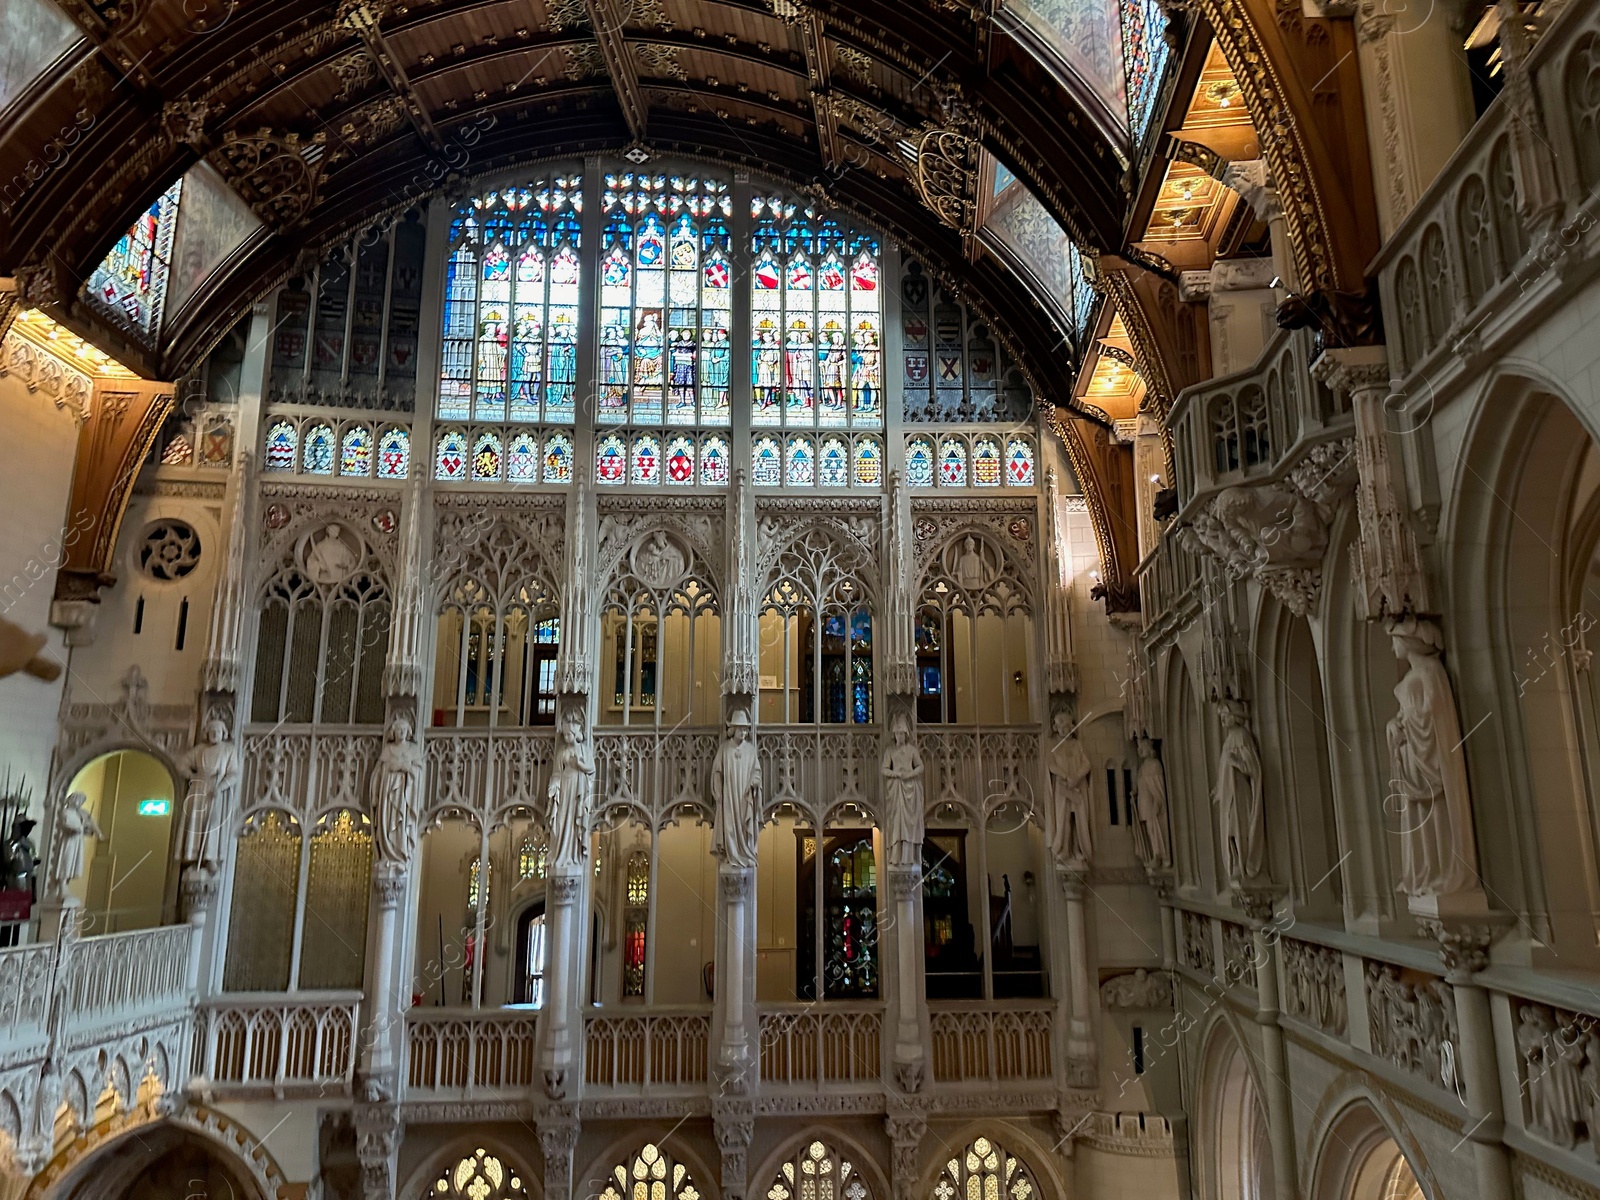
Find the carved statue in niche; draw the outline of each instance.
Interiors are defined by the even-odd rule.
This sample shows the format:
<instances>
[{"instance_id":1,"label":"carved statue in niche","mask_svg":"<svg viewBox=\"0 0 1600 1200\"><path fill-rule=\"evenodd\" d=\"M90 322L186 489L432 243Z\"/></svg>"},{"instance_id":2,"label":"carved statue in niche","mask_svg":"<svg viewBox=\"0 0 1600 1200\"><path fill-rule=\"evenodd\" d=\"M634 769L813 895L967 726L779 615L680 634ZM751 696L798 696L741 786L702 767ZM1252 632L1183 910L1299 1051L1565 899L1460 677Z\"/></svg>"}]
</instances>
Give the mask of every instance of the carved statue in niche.
<instances>
[{"instance_id":1,"label":"carved statue in niche","mask_svg":"<svg viewBox=\"0 0 1600 1200\"><path fill-rule=\"evenodd\" d=\"M1247 705L1237 700L1224 700L1220 706L1223 733L1214 798L1219 810L1228 875L1232 881L1241 883L1261 876L1264 870L1266 837L1262 790L1262 769L1256 742L1249 725Z\"/></svg>"},{"instance_id":2,"label":"carved statue in niche","mask_svg":"<svg viewBox=\"0 0 1600 1200\"><path fill-rule=\"evenodd\" d=\"M752 870L756 866L761 784L757 749L752 735L749 714L739 707L729 717L726 734L717 752L711 771L710 788L715 807L715 825L712 853L726 866Z\"/></svg>"},{"instance_id":3,"label":"carved statue in niche","mask_svg":"<svg viewBox=\"0 0 1600 1200\"><path fill-rule=\"evenodd\" d=\"M1533 1124L1540 1134L1557 1145L1570 1149L1577 1144L1576 1126L1585 1116L1584 1089L1579 1067L1585 1049L1576 1032L1559 1030L1549 1010L1539 1005L1525 1004L1521 1008L1516 1036L1517 1045L1524 1061L1526 1082Z\"/></svg>"},{"instance_id":4,"label":"carved statue in niche","mask_svg":"<svg viewBox=\"0 0 1600 1200\"><path fill-rule=\"evenodd\" d=\"M305 570L314 582L324 585L336 584L350 577L360 565L359 550L350 534L338 523L331 523L323 529L308 536L303 546L303 559Z\"/></svg>"},{"instance_id":5,"label":"carved statue in niche","mask_svg":"<svg viewBox=\"0 0 1600 1200\"><path fill-rule=\"evenodd\" d=\"M1408 618L1391 623L1390 630L1394 652L1409 667L1394 691L1400 709L1386 726L1392 773L1391 785L1403 807L1401 876L1397 890L1410 896L1445 895L1474 889L1478 886L1474 829L1459 719L1449 679L1442 662L1443 638L1436 624L1425 619Z\"/></svg>"},{"instance_id":6,"label":"carved statue in niche","mask_svg":"<svg viewBox=\"0 0 1600 1200\"><path fill-rule=\"evenodd\" d=\"M549 804L548 824L551 838L549 861L553 867L570 867L580 863L587 857L589 804L595 775L595 767L590 737L582 713L573 709L561 724L547 792Z\"/></svg>"},{"instance_id":7,"label":"carved statue in niche","mask_svg":"<svg viewBox=\"0 0 1600 1200\"><path fill-rule=\"evenodd\" d=\"M1091 856L1093 835L1091 792L1091 764L1073 729L1071 713L1061 710L1054 718L1055 739L1047 755L1047 765L1051 782L1051 794L1045 807L1044 820L1045 839L1057 863L1063 866L1086 864Z\"/></svg>"},{"instance_id":8,"label":"carved statue in niche","mask_svg":"<svg viewBox=\"0 0 1600 1200\"><path fill-rule=\"evenodd\" d=\"M237 746L227 738L227 726L220 717L213 716L205 722L202 740L191 749L182 762L181 769L190 781L184 807L181 848L182 861L188 863L211 862L213 853L211 831L227 818L228 801L240 781Z\"/></svg>"},{"instance_id":9,"label":"carved statue in niche","mask_svg":"<svg viewBox=\"0 0 1600 1200\"><path fill-rule=\"evenodd\" d=\"M22 671L43 681L52 681L60 675L62 665L39 653L48 638L42 633L32 634L4 617L0 617L0 679Z\"/></svg>"},{"instance_id":10,"label":"carved statue in niche","mask_svg":"<svg viewBox=\"0 0 1600 1200\"><path fill-rule=\"evenodd\" d=\"M385 729L383 746L373 770L370 783L370 801L373 819L375 848L379 862L405 863L410 861L420 814L424 768L423 752L413 739L413 727L410 717L404 713L394 713Z\"/></svg>"},{"instance_id":11,"label":"carved statue in niche","mask_svg":"<svg viewBox=\"0 0 1600 1200\"><path fill-rule=\"evenodd\" d=\"M979 552L976 539L969 534L963 541L960 551L956 558L955 575L957 583L963 588L969 591L978 591L983 588L988 574L983 557Z\"/></svg>"},{"instance_id":12,"label":"carved statue in niche","mask_svg":"<svg viewBox=\"0 0 1600 1200\"><path fill-rule=\"evenodd\" d=\"M65 796L56 807L53 817L46 896L58 902L67 900L70 886L84 871L86 854L84 843L89 836L102 841L105 836L87 809L87 796L74 792Z\"/></svg>"},{"instance_id":13,"label":"carved statue in niche","mask_svg":"<svg viewBox=\"0 0 1600 1200\"><path fill-rule=\"evenodd\" d=\"M1161 761L1156 757L1152 741L1148 736L1140 736L1137 743L1140 762L1136 779L1139 825L1136 846L1142 861L1154 867L1167 867L1171 862L1167 829L1168 813L1166 781Z\"/></svg>"},{"instance_id":14,"label":"carved statue in niche","mask_svg":"<svg viewBox=\"0 0 1600 1200\"><path fill-rule=\"evenodd\" d=\"M891 723L891 739L883 754L881 768L884 809L887 822L888 864L897 867L914 867L921 862L921 848L924 836L924 762L912 738L908 715L903 710L895 713Z\"/></svg>"}]
</instances>

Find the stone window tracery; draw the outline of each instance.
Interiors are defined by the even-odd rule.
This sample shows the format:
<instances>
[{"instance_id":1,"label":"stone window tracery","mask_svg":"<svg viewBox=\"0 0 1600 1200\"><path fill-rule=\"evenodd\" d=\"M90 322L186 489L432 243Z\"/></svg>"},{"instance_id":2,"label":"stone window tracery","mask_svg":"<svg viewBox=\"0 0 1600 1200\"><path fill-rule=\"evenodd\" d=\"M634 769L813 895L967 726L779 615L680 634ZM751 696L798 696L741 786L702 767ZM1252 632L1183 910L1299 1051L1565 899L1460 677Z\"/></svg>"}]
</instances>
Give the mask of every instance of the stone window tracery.
<instances>
[{"instance_id":1,"label":"stone window tracery","mask_svg":"<svg viewBox=\"0 0 1600 1200\"><path fill-rule=\"evenodd\" d=\"M198 564L202 547L198 535L190 525L180 520L169 519L154 523L147 531L138 553L139 566L145 575L156 581L174 581L189 576Z\"/></svg>"},{"instance_id":2,"label":"stone window tracery","mask_svg":"<svg viewBox=\"0 0 1600 1200\"><path fill-rule=\"evenodd\" d=\"M460 1159L438 1177L428 1195L428 1200L526 1200L528 1194L523 1180L515 1170L506 1166L502 1160L480 1147Z\"/></svg>"},{"instance_id":3,"label":"stone window tracery","mask_svg":"<svg viewBox=\"0 0 1600 1200\"><path fill-rule=\"evenodd\" d=\"M647 1143L629 1163L615 1165L598 1200L701 1200L701 1195L686 1166L652 1143Z\"/></svg>"},{"instance_id":4,"label":"stone window tracery","mask_svg":"<svg viewBox=\"0 0 1600 1200\"><path fill-rule=\"evenodd\" d=\"M1031 1173L1024 1163L988 1137L978 1137L959 1154L949 1159L933 1188L933 1200L1033 1200L1039 1191Z\"/></svg>"},{"instance_id":5,"label":"stone window tracery","mask_svg":"<svg viewBox=\"0 0 1600 1200\"><path fill-rule=\"evenodd\" d=\"M825 530L814 527L794 537L778 557L774 576L760 610L760 673L764 678L760 721L777 723L868 724L874 720L874 624L869 587Z\"/></svg>"},{"instance_id":6,"label":"stone window tracery","mask_svg":"<svg viewBox=\"0 0 1600 1200\"><path fill-rule=\"evenodd\" d=\"M873 1200L872 1192L858 1169L833 1146L820 1140L814 1140L781 1166L766 1194L766 1200Z\"/></svg>"}]
</instances>

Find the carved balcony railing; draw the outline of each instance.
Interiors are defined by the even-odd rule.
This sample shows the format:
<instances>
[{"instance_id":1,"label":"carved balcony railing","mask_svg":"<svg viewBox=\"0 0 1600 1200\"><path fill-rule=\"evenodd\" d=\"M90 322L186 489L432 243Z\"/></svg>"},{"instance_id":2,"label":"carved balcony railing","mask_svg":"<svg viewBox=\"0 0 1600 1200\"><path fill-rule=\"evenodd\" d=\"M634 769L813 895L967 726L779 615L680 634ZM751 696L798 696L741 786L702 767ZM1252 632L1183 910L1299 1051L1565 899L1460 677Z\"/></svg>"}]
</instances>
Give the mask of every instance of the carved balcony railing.
<instances>
[{"instance_id":1,"label":"carved balcony railing","mask_svg":"<svg viewBox=\"0 0 1600 1200\"><path fill-rule=\"evenodd\" d=\"M408 1098L479 1099L505 1098L523 1092L534 1083L537 1060L537 1011L529 1009L467 1010L413 1008L407 1015L407 1094Z\"/></svg>"},{"instance_id":2,"label":"carved balcony railing","mask_svg":"<svg viewBox=\"0 0 1600 1200\"><path fill-rule=\"evenodd\" d=\"M597 803L602 809L628 807L658 824L671 812L684 806L709 807L709 772L721 736L716 730L685 728L662 730L600 726L595 729L595 747Z\"/></svg>"},{"instance_id":3,"label":"carved balcony railing","mask_svg":"<svg viewBox=\"0 0 1600 1200\"><path fill-rule=\"evenodd\" d=\"M882 1076L882 1006L871 1002L832 1002L822 1005L761 1006L760 1014L760 1071L763 1084L778 1087L793 1086L821 1090L831 1085L859 1085L876 1083Z\"/></svg>"},{"instance_id":4,"label":"carved balcony railing","mask_svg":"<svg viewBox=\"0 0 1600 1200\"><path fill-rule=\"evenodd\" d=\"M1472 371L1472 358L1503 329L1513 329L1524 298L1562 291L1563 277L1585 258L1581 245L1596 222L1596 198L1600 188L1600 150L1594 143L1595 100L1600 74L1593 38L1600 35L1600 6L1569 3L1530 51L1526 62L1544 129L1531 128L1529 115L1519 111L1515 88L1508 86L1476 125L1373 261L1368 272L1379 276L1391 375L1398 380L1460 368ZM1528 208L1543 195L1551 203L1531 221ZM1401 384L1410 396L1432 400L1431 391Z\"/></svg>"},{"instance_id":5,"label":"carved balcony railing","mask_svg":"<svg viewBox=\"0 0 1600 1200\"><path fill-rule=\"evenodd\" d=\"M373 726L284 726L245 730L241 816L265 808L283 809L308 824L316 813L337 807L364 812L367 806L367 784L381 747L381 730Z\"/></svg>"},{"instance_id":6,"label":"carved balcony railing","mask_svg":"<svg viewBox=\"0 0 1600 1200\"><path fill-rule=\"evenodd\" d=\"M64 1022L70 1033L87 1033L91 1028L151 1017L186 1016L191 999L187 983L193 927L181 925L84 938L70 945L63 975Z\"/></svg>"},{"instance_id":7,"label":"carved balcony railing","mask_svg":"<svg viewBox=\"0 0 1600 1200\"><path fill-rule=\"evenodd\" d=\"M1281 331L1267 344L1257 362L1246 370L1185 389L1175 401L1170 418L1181 523L1197 508L1222 489L1245 484L1275 481L1314 444L1348 434L1352 417L1336 395L1309 375L1314 341L1310 331Z\"/></svg>"},{"instance_id":8,"label":"carved balcony railing","mask_svg":"<svg viewBox=\"0 0 1600 1200\"><path fill-rule=\"evenodd\" d=\"M879 729L875 726L828 725L807 727L767 726L758 731L757 744L763 771L764 800L768 807L788 803L803 812L813 821L824 818L828 813L815 811L819 804L829 810L851 803L876 815L879 795Z\"/></svg>"},{"instance_id":9,"label":"carved balcony railing","mask_svg":"<svg viewBox=\"0 0 1600 1200\"><path fill-rule=\"evenodd\" d=\"M917 730L918 746L925 765L924 789L930 803L951 803L972 813L987 812L1000 803L1014 800L1030 805L1039 793L1039 730L1037 726L997 728L980 730L924 725Z\"/></svg>"},{"instance_id":10,"label":"carved balcony railing","mask_svg":"<svg viewBox=\"0 0 1600 1200\"><path fill-rule=\"evenodd\" d=\"M232 1095L269 1094L279 1098L291 1093L331 1096L349 1094L357 1056L360 994L342 998L311 1001L295 999L273 1000L230 996L208 1002L199 1014L196 1042L199 1072L212 1090Z\"/></svg>"},{"instance_id":11,"label":"carved balcony railing","mask_svg":"<svg viewBox=\"0 0 1600 1200\"><path fill-rule=\"evenodd\" d=\"M553 729L430 729L425 732L427 806L452 806L484 816L515 806L542 810L554 748Z\"/></svg>"},{"instance_id":12,"label":"carved balcony railing","mask_svg":"<svg viewBox=\"0 0 1600 1200\"><path fill-rule=\"evenodd\" d=\"M52 973L56 954L55 945L46 943L0 949L0 1065L9 1065L42 1055L47 1045Z\"/></svg>"},{"instance_id":13,"label":"carved balcony railing","mask_svg":"<svg viewBox=\"0 0 1600 1200\"><path fill-rule=\"evenodd\" d=\"M940 1083L1052 1082L1054 1075L1052 1044L1053 1004L1045 1001L1032 1006L1009 1002L1005 1008L973 1002L930 1002L933 1078Z\"/></svg>"},{"instance_id":14,"label":"carved balcony railing","mask_svg":"<svg viewBox=\"0 0 1600 1200\"><path fill-rule=\"evenodd\" d=\"M676 1011L655 1011L634 1015L590 1014L585 1021L584 1067L586 1088L645 1090L697 1087L707 1082L710 1039L710 1013L703 1009Z\"/></svg>"},{"instance_id":15,"label":"carved balcony railing","mask_svg":"<svg viewBox=\"0 0 1600 1200\"><path fill-rule=\"evenodd\" d=\"M1145 638L1150 645L1155 646L1168 639L1197 613L1205 601L1202 592L1203 577L1200 560L1192 550L1175 537L1161 537L1137 569Z\"/></svg>"},{"instance_id":16,"label":"carved balcony railing","mask_svg":"<svg viewBox=\"0 0 1600 1200\"><path fill-rule=\"evenodd\" d=\"M1094 1148L1111 1153L1140 1156L1159 1156L1174 1153L1175 1142L1171 1125L1164 1116L1142 1112L1095 1112L1088 1115L1080 1135Z\"/></svg>"}]
</instances>

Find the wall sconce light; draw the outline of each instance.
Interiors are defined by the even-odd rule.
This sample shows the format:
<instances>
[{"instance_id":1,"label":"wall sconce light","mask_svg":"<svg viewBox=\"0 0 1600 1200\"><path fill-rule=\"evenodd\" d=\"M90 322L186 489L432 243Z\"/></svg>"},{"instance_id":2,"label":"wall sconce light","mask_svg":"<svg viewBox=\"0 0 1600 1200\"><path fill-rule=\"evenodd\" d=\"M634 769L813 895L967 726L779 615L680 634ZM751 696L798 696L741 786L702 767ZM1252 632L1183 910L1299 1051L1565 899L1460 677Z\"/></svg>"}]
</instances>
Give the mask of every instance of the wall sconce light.
<instances>
[{"instance_id":1,"label":"wall sconce light","mask_svg":"<svg viewBox=\"0 0 1600 1200\"><path fill-rule=\"evenodd\" d=\"M1019 670L1013 672L1013 685L1020 690L1025 687L1025 675L1023 671Z\"/></svg>"}]
</instances>

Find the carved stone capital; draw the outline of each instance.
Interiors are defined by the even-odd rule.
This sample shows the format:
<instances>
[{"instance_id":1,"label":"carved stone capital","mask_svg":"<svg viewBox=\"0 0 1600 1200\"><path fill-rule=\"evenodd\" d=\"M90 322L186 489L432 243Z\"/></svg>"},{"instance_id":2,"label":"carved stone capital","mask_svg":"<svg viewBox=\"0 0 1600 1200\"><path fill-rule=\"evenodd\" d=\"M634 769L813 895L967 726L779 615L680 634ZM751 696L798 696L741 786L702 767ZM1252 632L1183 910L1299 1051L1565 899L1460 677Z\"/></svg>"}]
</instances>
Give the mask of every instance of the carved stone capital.
<instances>
[{"instance_id":1,"label":"carved stone capital","mask_svg":"<svg viewBox=\"0 0 1600 1200\"><path fill-rule=\"evenodd\" d=\"M1272 919L1277 901L1284 895L1284 889L1271 886L1241 884L1234 884L1233 893L1236 901L1247 917L1253 921L1266 922Z\"/></svg>"},{"instance_id":2,"label":"carved stone capital","mask_svg":"<svg viewBox=\"0 0 1600 1200\"><path fill-rule=\"evenodd\" d=\"M1381 345L1326 349L1309 368L1313 376L1341 395L1350 395L1358 391L1373 390L1387 392L1390 387L1390 371L1385 347Z\"/></svg>"},{"instance_id":3,"label":"carved stone capital","mask_svg":"<svg viewBox=\"0 0 1600 1200\"><path fill-rule=\"evenodd\" d=\"M583 874L564 874L553 876L549 883L549 893L552 903L556 906L569 906L577 903L583 881Z\"/></svg>"},{"instance_id":4,"label":"carved stone capital","mask_svg":"<svg viewBox=\"0 0 1600 1200\"><path fill-rule=\"evenodd\" d=\"M390 910L398 907L404 896L406 884L406 864L386 861L376 864L374 878L374 889L378 897L381 909Z\"/></svg>"},{"instance_id":5,"label":"carved stone capital","mask_svg":"<svg viewBox=\"0 0 1600 1200\"><path fill-rule=\"evenodd\" d=\"M392 1200L397 1185L396 1171L399 1148L404 1131L398 1107L392 1104L358 1106L355 1116L357 1154L360 1167L363 1200Z\"/></svg>"},{"instance_id":6,"label":"carved stone capital","mask_svg":"<svg viewBox=\"0 0 1600 1200\"><path fill-rule=\"evenodd\" d=\"M1496 928L1492 923L1467 923L1445 918L1417 918L1417 924L1420 934L1438 944L1447 979L1453 984L1467 982L1471 976L1485 969L1489 961L1489 950Z\"/></svg>"},{"instance_id":7,"label":"carved stone capital","mask_svg":"<svg viewBox=\"0 0 1600 1200\"><path fill-rule=\"evenodd\" d=\"M1057 864L1056 869L1057 878L1067 899L1074 902L1081 902L1085 896L1089 881L1089 870L1087 865L1065 865Z\"/></svg>"},{"instance_id":8,"label":"carved stone capital","mask_svg":"<svg viewBox=\"0 0 1600 1200\"><path fill-rule=\"evenodd\" d=\"M891 896L895 901L913 898L922 884L922 870L920 864L907 867L892 867L887 870Z\"/></svg>"},{"instance_id":9,"label":"carved stone capital","mask_svg":"<svg viewBox=\"0 0 1600 1200\"><path fill-rule=\"evenodd\" d=\"M753 872L743 868L720 868L719 873L719 885L721 897L728 901L745 901L750 897L753 887Z\"/></svg>"}]
</instances>

